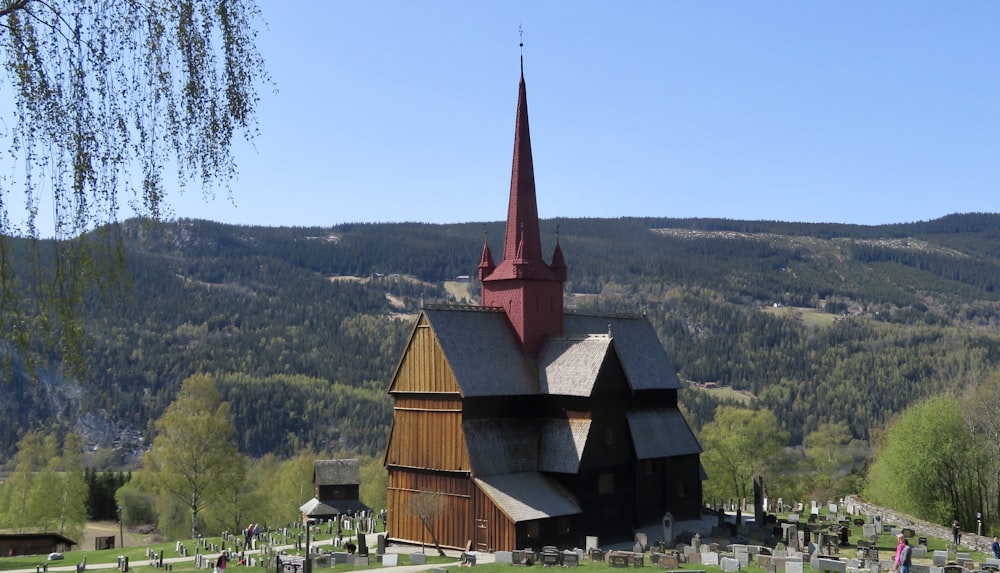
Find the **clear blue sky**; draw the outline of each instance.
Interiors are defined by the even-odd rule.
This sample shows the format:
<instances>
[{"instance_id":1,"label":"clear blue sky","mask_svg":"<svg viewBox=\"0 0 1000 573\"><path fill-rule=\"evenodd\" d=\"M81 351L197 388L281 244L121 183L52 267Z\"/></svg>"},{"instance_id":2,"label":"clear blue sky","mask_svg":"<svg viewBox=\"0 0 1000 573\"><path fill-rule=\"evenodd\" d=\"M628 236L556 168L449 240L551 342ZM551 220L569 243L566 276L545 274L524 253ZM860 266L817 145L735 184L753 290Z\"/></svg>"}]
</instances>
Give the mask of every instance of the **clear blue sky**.
<instances>
[{"instance_id":1,"label":"clear blue sky","mask_svg":"<svg viewBox=\"0 0 1000 573\"><path fill-rule=\"evenodd\" d=\"M519 68L518 25L524 25L524 60L540 217L665 216L875 224L926 220L957 212L1000 210L1000 2L990 1L631 1L627 2L318 0L289 4L275 0L259 0L268 25L259 40L278 93L263 93L257 149L239 149L240 179L233 184L235 207L222 197L206 204L195 189L171 201L176 216L267 226L331 225L343 222L418 221L436 223L500 220L506 215Z\"/></svg>"}]
</instances>

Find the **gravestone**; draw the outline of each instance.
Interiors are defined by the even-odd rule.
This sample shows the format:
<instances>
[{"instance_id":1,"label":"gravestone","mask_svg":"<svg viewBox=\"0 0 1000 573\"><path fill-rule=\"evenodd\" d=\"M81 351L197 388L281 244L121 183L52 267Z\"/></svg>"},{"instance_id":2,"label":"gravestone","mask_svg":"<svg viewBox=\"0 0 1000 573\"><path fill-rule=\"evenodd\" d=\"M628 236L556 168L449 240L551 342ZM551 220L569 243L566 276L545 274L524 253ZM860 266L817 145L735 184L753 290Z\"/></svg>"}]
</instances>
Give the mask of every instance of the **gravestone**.
<instances>
[{"instance_id":1,"label":"gravestone","mask_svg":"<svg viewBox=\"0 0 1000 573\"><path fill-rule=\"evenodd\" d=\"M847 563L845 561L834 559L821 557L816 559L817 565L813 567L821 572L840 573L846 573L846 567Z\"/></svg>"},{"instance_id":2,"label":"gravestone","mask_svg":"<svg viewBox=\"0 0 1000 573\"><path fill-rule=\"evenodd\" d=\"M787 560L785 563L785 573L803 573L804 565L802 561Z\"/></svg>"},{"instance_id":3,"label":"gravestone","mask_svg":"<svg viewBox=\"0 0 1000 573\"><path fill-rule=\"evenodd\" d=\"M728 557L723 557L720 561L721 568L724 573L734 573L740 571L740 562L736 559Z\"/></svg>"},{"instance_id":4,"label":"gravestone","mask_svg":"<svg viewBox=\"0 0 1000 573\"><path fill-rule=\"evenodd\" d=\"M749 567L750 557L749 553L742 552L740 553L736 553L735 556L739 563L741 567Z\"/></svg>"},{"instance_id":5,"label":"gravestone","mask_svg":"<svg viewBox=\"0 0 1000 573\"><path fill-rule=\"evenodd\" d=\"M424 565L426 562L426 554L418 552L414 552L409 554L409 560L412 565Z\"/></svg>"},{"instance_id":6,"label":"gravestone","mask_svg":"<svg viewBox=\"0 0 1000 573\"><path fill-rule=\"evenodd\" d=\"M701 564L707 565L718 566L720 565L720 556L718 553L709 551L702 554L701 557Z\"/></svg>"},{"instance_id":7,"label":"gravestone","mask_svg":"<svg viewBox=\"0 0 1000 573\"><path fill-rule=\"evenodd\" d=\"M542 566L556 566L560 565L560 555L558 552L544 551L540 554L540 559Z\"/></svg>"},{"instance_id":8,"label":"gravestone","mask_svg":"<svg viewBox=\"0 0 1000 573\"><path fill-rule=\"evenodd\" d=\"M933 565L938 566L944 566L948 561L948 551L944 550L935 550L932 555L932 561Z\"/></svg>"},{"instance_id":9,"label":"gravestone","mask_svg":"<svg viewBox=\"0 0 1000 573\"><path fill-rule=\"evenodd\" d=\"M904 528L900 531L907 539L911 539L915 537L916 533L914 529L910 528Z\"/></svg>"},{"instance_id":10,"label":"gravestone","mask_svg":"<svg viewBox=\"0 0 1000 573\"><path fill-rule=\"evenodd\" d=\"M599 548L599 541L598 543L599 538L596 536L586 536L585 543L585 550L589 552L592 549Z\"/></svg>"},{"instance_id":11,"label":"gravestone","mask_svg":"<svg viewBox=\"0 0 1000 573\"><path fill-rule=\"evenodd\" d=\"M398 554L390 553L382 553L382 566L394 566L398 565Z\"/></svg>"},{"instance_id":12,"label":"gravestone","mask_svg":"<svg viewBox=\"0 0 1000 573\"><path fill-rule=\"evenodd\" d=\"M663 539L669 542L675 539L673 530L673 526L674 520L672 515L669 511L662 517Z\"/></svg>"},{"instance_id":13,"label":"gravestone","mask_svg":"<svg viewBox=\"0 0 1000 573\"><path fill-rule=\"evenodd\" d=\"M616 552L610 552L607 557L609 563L611 567L616 568L627 568L629 560L628 554L621 552L614 551Z\"/></svg>"},{"instance_id":14,"label":"gravestone","mask_svg":"<svg viewBox=\"0 0 1000 573\"><path fill-rule=\"evenodd\" d=\"M782 524L782 529L783 531L782 536L786 543L787 548L792 550L799 551L800 545L797 524Z\"/></svg>"},{"instance_id":15,"label":"gravestone","mask_svg":"<svg viewBox=\"0 0 1000 573\"><path fill-rule=\"evenodd\" d=\"M686 559L687 563L694 564L701 564L701 557L702 557L700 553L691 553L689 554L685 554Z\"/></svg>"},{"instance_id":16,"label":"gravestone","mask_svg":"<svg viewBox=\"0 0 1000 573\"><path fill-rule=\"evenodd\" d=\"M575 551L564 551L562 554L562 565L565 567L574 567L580 565L580 559L579 554Z\"/></svg>"},{"instance_id":17,"label":"gravestone","mask_svg":"<svg viewBox=\"0 0 1000 573\"><path fill-rule=\"evenodd\" d=\"M665 569L673 570L679 568L679 564L678 555L675 553L668 553L660 556L658 560L658 564ZM718 565L718 557L716 557L716 565Z\"/></svg>"},{"instance_id":18,"label":"gravestone","mask_svg":"<svg viewBox=\"0 0 1000 573\"><path fill-rule=\"evenodd\" d=\"M494 563L513 564L513 553L510 551L496 551L494 554Z\"/></svg>"},{"instance_id":19,"label":"gravestone","mask_svg":"<svg viewBox=\"0 0 1000 573\"><path fill-rule=\"evenodd\" d=\"M927 548L925 545L918 545L911 548L911 553L912 551L911 558L916 559L922 559L926 558Z\"/></svg>"},{"instance_id":20,"label":"gravestone","mask_svg":"<svg viewBox=\"0 0 1000 573\"><path fill-rule=\"evenodd\" d=\"M798 523L801 516L797 513L793 513L788 515L787 520L790 523Z\"/></svg>"},{"instance_id":21,"label":"gravestone","mask_svg":"<svg viewBox=\"0 0 1000 573\"><path fill-rule=\"evenodd\" d=\"M866 539L873 540L876 538L879 532L879 525L867 523L862 526L863 535Z\"/></svg>"}]
</instances>

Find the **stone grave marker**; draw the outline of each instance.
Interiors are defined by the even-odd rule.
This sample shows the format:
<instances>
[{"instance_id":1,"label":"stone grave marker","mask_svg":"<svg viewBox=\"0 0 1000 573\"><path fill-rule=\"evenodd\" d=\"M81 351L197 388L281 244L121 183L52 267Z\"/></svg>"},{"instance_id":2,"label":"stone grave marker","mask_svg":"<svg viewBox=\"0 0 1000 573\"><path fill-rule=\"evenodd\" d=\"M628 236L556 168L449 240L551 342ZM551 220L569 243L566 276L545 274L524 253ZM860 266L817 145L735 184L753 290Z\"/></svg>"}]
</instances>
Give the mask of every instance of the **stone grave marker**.
<instances>
[{"instance_id":1,"label":"stone grave marker","mask_svg":"<svg viewBox=\"0 0 1000 573\"><path fill-rule=\"evenodd\" d=\"M948 550L935 550L932 555L932 561L933 565L938 566L945 566L948 561Z\"/></svg>"},{"instance_id":2,"label":"stone grave marker","mask_svg":"<svg viewBox=\"0 0 1000 573\"><path fill-rule=\"evenodd\" d=\"M785 568L784 566L785 573L803 573L804 565L802 561L789 560L785 562Z\"/></svg>"},{"instance_id":3,"label":"stone grave marker","mask_svg":"<svg viewBox=\"0 0 1000 573\"><path fill-rule=\"evenodd\" d=\"M847 563L844 561L836 559L824 558L819 558L816 560L818 563L818 567L815 567L818 571L836 573L846 573L846 567Z\"/></svg>"},{"instance_id":4,"label":"stone grave marker","mask_svg":"<svg viewBox=\"0 0 1000 573\"><path fill-rule=\"evenodd\" d=\"M513 564L513 553L510 551L496 551L494 554L495 563Z\"/></svg>"},{"instance_id":5,"label":"stone grave marker","mask_svg":"<svg viewBox=\"0 0 1000 573\"><path fill-rule=\"evenodd\" d=\"M720 561L721 568L724 573L737 573L740 569L740 562L736 559L728 557L723 557Z\"/></svg>"},{"instance_id":6,"label":"stone grave marker","mask_svg":"<svg viewBox=\"0 0 1000 573\"><path fill-rule=\"evenodd\" d=\"M382 566L394 566L398 565L398 554L390 553L383 553L382 556Z\"/></svg>"},{"instance_id":7,"label":"stone grave marker","mask_svg":"<svg viewBox=\"0 0 1000 573\"><path fill-rule=\"evenodd\" d=\"M707 565L720 566L720 555L715 552L706 552L701 555L701 564Z\"/></svg>"},{"instance_id":8,"label":"stone grave marker","mask_svg":"<svg viewBox=\"0 0 1000 573\"><path fill-rule=\"evenodd\" d=\"M661 556L658 561L659 565L666 569L671 569L671 570L679 568L679 562L678 557L676 553L668 553Z\"/></svg>"}]
</instances>

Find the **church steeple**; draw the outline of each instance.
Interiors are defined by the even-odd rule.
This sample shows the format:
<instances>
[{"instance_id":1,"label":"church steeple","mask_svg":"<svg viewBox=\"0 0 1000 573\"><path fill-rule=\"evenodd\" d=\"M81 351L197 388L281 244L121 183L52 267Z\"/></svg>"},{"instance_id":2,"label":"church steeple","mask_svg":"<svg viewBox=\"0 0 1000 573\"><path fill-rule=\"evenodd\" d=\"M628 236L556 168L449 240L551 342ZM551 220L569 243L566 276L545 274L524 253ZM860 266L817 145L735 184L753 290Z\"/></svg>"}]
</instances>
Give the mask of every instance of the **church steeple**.
<instances>
[{"instance_id":1,"label":"church steeple","mask_svg":"<svg viewBox=\"0 0 1000 573\"><path fill-rule=\"evenodd\" d=\"M562 285L566 276L566 268L561 249L558 245L554 254L556 268L546 264L542 257L538 216L522 55L515 129L511 182L502 260L491 270L492 260L487 259L489 245L485 245L478 272L483 288L483 305L503 308L519 336L524 350L531 354L537 353L545 337L562 335L563 313Z\"/></svg>"}]
</instances>

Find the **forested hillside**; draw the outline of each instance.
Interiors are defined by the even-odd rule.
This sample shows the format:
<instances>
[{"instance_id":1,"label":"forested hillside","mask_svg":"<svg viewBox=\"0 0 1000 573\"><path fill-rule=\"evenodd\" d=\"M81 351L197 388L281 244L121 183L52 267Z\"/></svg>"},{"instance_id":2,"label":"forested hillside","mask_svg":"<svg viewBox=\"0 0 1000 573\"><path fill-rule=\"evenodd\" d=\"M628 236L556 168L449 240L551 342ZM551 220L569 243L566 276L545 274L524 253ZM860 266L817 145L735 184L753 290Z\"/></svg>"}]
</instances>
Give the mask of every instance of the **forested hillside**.
<instances>
[{"instance_id":1,"label":"forested hillside","mask_svg":"<svg viewBox=\"0 0 1000 573\"><path fill-rule=\"evenodd\" d=\"M0 384L0 450L6 458L24 429L55 425L83 429L95 446L118 447L117 462L142 449L149 423L161 414L187 376L201 371L217 375L224 397L231 402L240 448L252 455L293 453L305 446L379 455L386 441L392 409L385 390L421 301L466 303L449 298L444 282L475 273L485 235L496 253L501 247L503 224L357 224L326 228L263 228L187 220L157 225L132 220L123 225L129 283L93 294L86 310L86 378L68 381L44 367L56 355L41 350L34 382L17 359L8 360ZM772 409L794 444L824 421L846 421L855 437L863 439L911 402L945 388L957 388L996 368L1000 359L1000 215L970 214L911 224L880 226L660 218L543 220L544 253L550 254L558 237L569 267L568 304L577 312L640 312L648 314L683 380L718 383L748 393L752 404ZM712 418L716 393L692 390L682 392L682 400L696 428Z\"/></svg>"}]
</instances>

